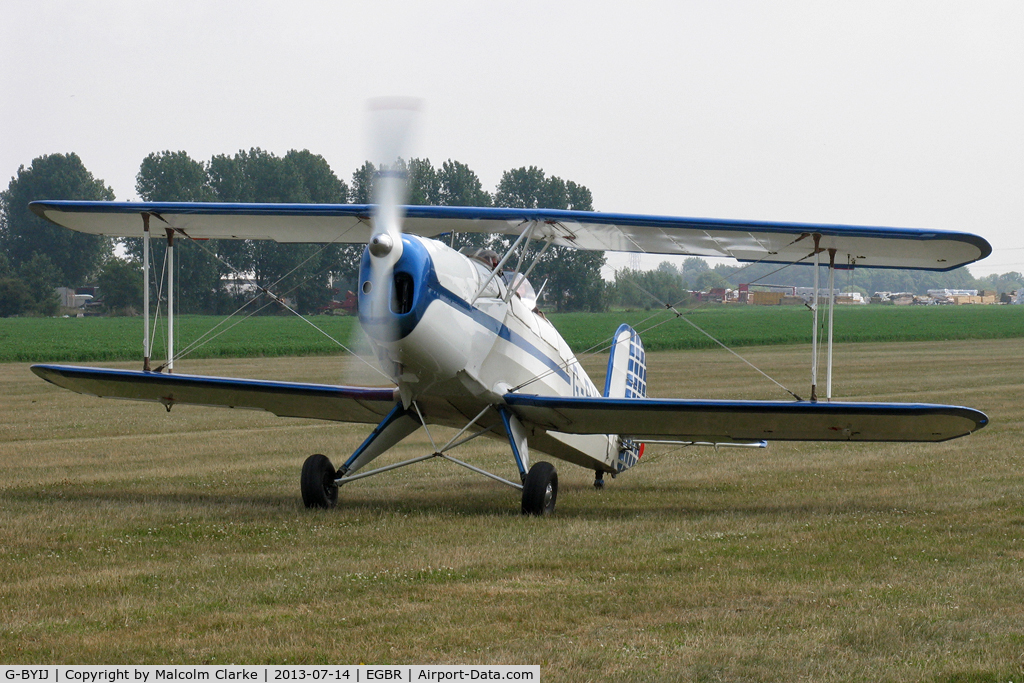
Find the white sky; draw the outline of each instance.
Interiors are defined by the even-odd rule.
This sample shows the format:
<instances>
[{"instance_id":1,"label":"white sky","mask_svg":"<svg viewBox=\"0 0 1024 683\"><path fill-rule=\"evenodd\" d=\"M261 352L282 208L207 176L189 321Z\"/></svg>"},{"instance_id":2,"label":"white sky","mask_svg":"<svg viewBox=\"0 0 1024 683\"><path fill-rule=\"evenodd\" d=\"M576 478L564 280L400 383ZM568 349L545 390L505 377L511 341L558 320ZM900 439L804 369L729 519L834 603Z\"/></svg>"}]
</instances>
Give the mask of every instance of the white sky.
<instances>
[{"instance_id":1,"label":"white sky","mask_svg":"<svg viewBox=\"0 0 1024 683\"><path fill-rule=\"evenodd\" d=\"M281 155L293 148L322 153L345 181L367 156L365 102L374 95L413 95L426 100L415 156L464 161L492 192L503 170L529 164L590 187L601 211L953 229L979 233L993 244L994 254L970 269L975 275L1024 269L1024 5L1014 2L718 2L400 1L344 2L89 1L5 0L0 15L0 167L3 188L20 166L43 154L76 151L93 174L113 187L119 200L135 199L134 178L142 159L151 152L182 149L198 160L257 146ZM644 256L643 267L655 267L662 257Z\"/></svg>"}]
</instances>

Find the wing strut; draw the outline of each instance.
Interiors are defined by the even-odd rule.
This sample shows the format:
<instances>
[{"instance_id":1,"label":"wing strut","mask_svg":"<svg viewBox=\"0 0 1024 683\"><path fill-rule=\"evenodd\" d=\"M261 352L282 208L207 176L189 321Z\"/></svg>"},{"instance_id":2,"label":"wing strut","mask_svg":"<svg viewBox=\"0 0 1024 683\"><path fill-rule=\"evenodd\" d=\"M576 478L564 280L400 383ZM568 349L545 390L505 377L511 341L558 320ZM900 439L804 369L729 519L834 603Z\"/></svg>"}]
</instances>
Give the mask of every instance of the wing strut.
<instances>
[{"instance_id":1,"label":"wing strut","mask_svg":"<svg viewBox=\"0 0 1024 683\"><path fill-rule=\"evenodd\" d=\"M148 372L152 371L151 366L152 342L150 332L150 275L151 267L150 256L151 248L150 243L151 237L150 224L151 212L144 211L140 213L143 224L143 313L144 320L143 331L143 371ZM173 372L174 344L174 228L166 227L167 247L164 265L168 285L167 296L167 324L168 328L167 347L167 360L157 371L166 368L168 373Z\"/></svg>"},{"instance_id":2,"label":"wing strut","mask_svg":"<svg viewBox=\"0 0 1024 683\"><path fill-rule=\"evenodd\" d=\"M818 326L818 310L820 301L819 288L820 254L821 250L819 246L821 235L817 233L813 234L814 243L814 270L812 311L813 315L812 330L812 350L810 402L817 402L817 384L819 331Z\"/></svg>"},{"instance_id":3,"label":"wing strut","mask_svg":"<svg viewBox=\"0 0 1024 683\"><path fill-rule=\"evenodd\" d=\"M150 232L149 221L150 215L147 211L142 213L144 230L143 235L143 298L144 320L143 351L144 355L143 362L143 370L147 372L151 371L150 364L151 351L150 346L149 311L150 307L149 292L150 248Z\"/></svg>"},{"instance_id":4,"label":"wing strut","mask_svg":"<svg viewBox=\"0 0 1024 683\"><path fill-rule=\"evenodd\" d=\"M833 345L834 336L833 331L834 316L835 294L834 288L835 284L835 259L836 249L830 247L829 252L829 304L828 327L827 358L827 371L826 400L831 402L832 394Z\"/></svg>"},{"instance_id":5,"label":"wing strut","mask_svg":"<svg viewBox=\"0 0 1024 683\"><path fill-rule=\"evenodd\" d=\"M501 259L493 268L488 278L484 281L469 304L475 304L476 300L480 297L487 286L501 271L505 264L515 251L520 244L531 235L536 225L536 221L532 221L527 230L520 234L519 236Z\"/></svg>"},{"instance_id":6,"label":"wing strut","mask_svg":"<svg viewBox=\"0 0 1024 683\"><path fill-rule=\"evenodd\" d=\"M819 246L821 235L815 232L814 237L814 254L815 258L813 286L814 290L812 307L813 315L812 344L812 363L811 402L817 402L817 381L819 350L819 324L818 309L820 302L819 280L820 266L820 254L827 250ZM828 323L826 377L826 401L831 401L832 391L833 352L834 332L835 280L835 264L836 248L828 248L829 259L828 292Z\"/></svg>"},{"instance_id":7,"label":"wing strut","mask_svg":"<svg viewBox=\"0 0 1024 683\"><path fill-rule=\"evenodd\" d=\"M167 313L168 329L167 352L167 360L165 366L168 373L173 373L174 351L174 238L173 229L167 227L167 280L168 284Z\"/></svg>"}]
</instances>

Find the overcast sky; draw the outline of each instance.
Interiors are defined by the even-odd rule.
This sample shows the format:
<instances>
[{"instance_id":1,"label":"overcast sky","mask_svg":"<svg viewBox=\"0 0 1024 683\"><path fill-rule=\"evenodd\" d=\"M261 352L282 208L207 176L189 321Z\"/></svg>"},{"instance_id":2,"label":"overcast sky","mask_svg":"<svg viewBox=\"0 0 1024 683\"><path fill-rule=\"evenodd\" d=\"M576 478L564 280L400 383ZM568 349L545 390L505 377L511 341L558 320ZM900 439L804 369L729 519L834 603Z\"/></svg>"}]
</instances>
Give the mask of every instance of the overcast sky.
<instances>
[{"instance_id":1,"label":"overcast sky","mask_svg":"<svg viewBox=\"0 0 1024 683\"><path fill-rule=\"evenodd\" d=\"M0 170L4 182L40 154L73 152L123 200L135 199L134 178L142 159L152 151L183 150L199 160L256 146L281 155L293 148L321 153L345 181L366 157L366 99L383 95L412 95L426 101L415 154L438 164L449 158L468 164L492 192L505 169L531 164L591 188L598 211L953 229L978 233L993 243L994 255L970 268L975 275L1024 268L1024 2L645 2L467 1L281 2L4 0L0 29ZM645 255L644 267L654 267L661 258Z\"/></svg>"}]
</instances>

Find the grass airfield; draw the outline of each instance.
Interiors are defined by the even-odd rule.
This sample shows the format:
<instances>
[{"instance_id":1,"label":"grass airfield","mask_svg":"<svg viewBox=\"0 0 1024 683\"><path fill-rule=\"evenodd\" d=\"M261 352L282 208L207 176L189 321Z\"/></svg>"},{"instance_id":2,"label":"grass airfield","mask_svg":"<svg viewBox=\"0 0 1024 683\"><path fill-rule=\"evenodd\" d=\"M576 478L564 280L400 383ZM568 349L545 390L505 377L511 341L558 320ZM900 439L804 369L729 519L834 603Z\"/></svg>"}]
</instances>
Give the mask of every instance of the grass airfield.
<instances>
[{"instance_id":1,"label":"grass airfield","mask_svg":"<svg viewBox=\"0 0 1024 683\"><path fill-rule=\"evenodd\" d=\"M772 444L767 450L649 448L640 465L595 492L590 472L557 460L561 485L557 513L548 519L521 518L517 492L437 459L348 485L334 511L306 511L298 495L298 472L306 455L322 451L338 463L360 443L370 428L277 418L263 413L103 401L59 390L31 375L26 364L0 364L0 452L5 474L0 490L0 663L536 663L545 680L790 680L997 681L1024 679L1024 378L1019 339L838 345L835 371L837 399L959 403L987 411L992 423L974 436L941 444ZM649 379L652 396L784 399L787 395L723 351L651 353ZM311 381L352 380L342 358L197 360L179 364L177 371ZM808 346L743 348L741 354L802 396L809 385ZM508 477L515 471L505 444L479 439L453 454ZM377 462L429 453L422 431ZM589 365L599 386L606 357L598 355Z\"/></svg>"}]
</instances>

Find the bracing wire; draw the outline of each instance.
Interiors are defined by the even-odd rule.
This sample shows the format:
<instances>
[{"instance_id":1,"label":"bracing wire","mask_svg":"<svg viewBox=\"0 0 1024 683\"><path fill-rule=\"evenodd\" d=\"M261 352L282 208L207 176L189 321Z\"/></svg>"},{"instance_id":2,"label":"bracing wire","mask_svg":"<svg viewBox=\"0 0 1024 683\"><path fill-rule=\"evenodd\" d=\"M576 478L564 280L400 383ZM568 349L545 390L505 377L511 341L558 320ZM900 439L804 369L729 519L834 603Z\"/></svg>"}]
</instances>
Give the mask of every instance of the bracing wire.
<instances>
[{"instance_id":1,"label":"bracing wire","mask_svg":"<svg viewBox=\"0 0 1024 683\"><path fill-rule=\"evenodd\" d=\"M660 301L654 294L648 291L633 281L628 281L640 290L660 303L675 314L675 317L682 320L707 337L740 360L787 393L799 401L803 399L799 396L756 366L748 360L722 342L702 328L673 306Z\"/></svg>"},{"instance_id":2,"label":"bracing wire","mask_svg":"<svg viewBox=\"0 0 1024 683\"><path fill-rule=\"evenodd\" d=\"M702 329L686 317L707 305L706 302L680 313L675 307L682 303L682 300L670 305L666 304L631 280L626 280L656 300L668 310L674 311L675 315L649 327L637 330L638 334L642 335L676 318L681 318L689 324L744 362L798 400L802 400L799 396L766 374L734 351ZM511 394L560 370L564 370L580 357L587 358L610 349L614 344L614 334L590 347L571 359L560 364L557 369L549 369L510 389ZM769 253L760 259L748 263L729 274L731 278L762 262L773 254ZM799 263L812 256L814 252L798 260L784 265L769 275ZM635 327L639 328L665 311L659 311L636 324ZM787 247L808 237L806 233L792 240Z\"/></svg>"},{"instance_id":3,"label":"bracing wire","mask_svg":"<svg viewBox=\"0 0 1024 683\"><path fill-rule=\"evenodd\" d=\"M378 367L371 363L286 303L283 298L303 284L309 277L305 278L289 290L278 296L271 290L337 241L340 237L325 244L269 286L263 286L246 276L247 281L263 294L267 295L271 300L224 329L217 330L223 326L233 317L258 299L254 296L227 317L176 354L175 360L185 357L272 304L276 302L345 351L372 369L390 382L391 378ZM191 240L205 252L223 264L234 273L243 272L197 240ZM166 363L155 369L159 371L165 367Z\"/></svg>"},{"instance_id":4,"label":"bracing wire","mask_svg":"<svg viewBox=\"0 0 1024 683\"><path fill-rule=\"evenodd\" d=\"M149 345L151 356L156 333L157 333L161 300L163 293L164 278L166 271L166 265L167 255L165 251L161 268L159 280L157 285L156 300L156 304L154 314L154 323L150 335ZM151 242L150 246L151 256L153 255L153 248ZM166 338L164 340L166 349ZM146 286L149 286L148 281Z\"/></svg>"}]
</instances>

